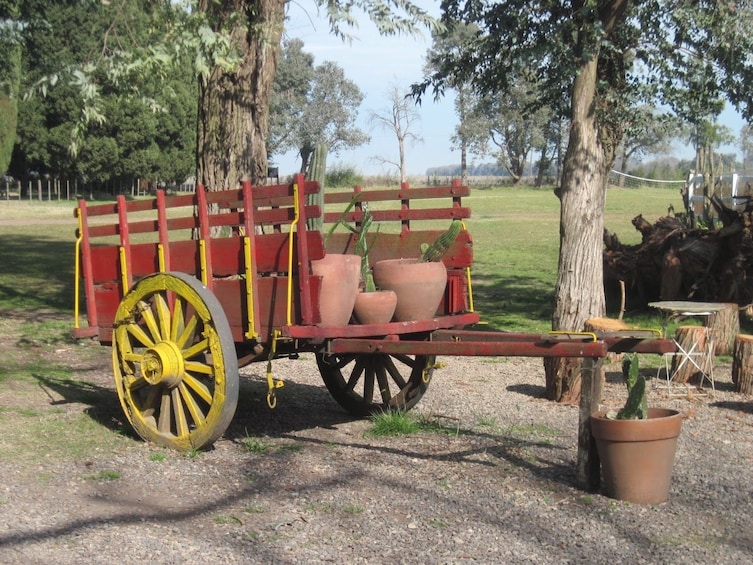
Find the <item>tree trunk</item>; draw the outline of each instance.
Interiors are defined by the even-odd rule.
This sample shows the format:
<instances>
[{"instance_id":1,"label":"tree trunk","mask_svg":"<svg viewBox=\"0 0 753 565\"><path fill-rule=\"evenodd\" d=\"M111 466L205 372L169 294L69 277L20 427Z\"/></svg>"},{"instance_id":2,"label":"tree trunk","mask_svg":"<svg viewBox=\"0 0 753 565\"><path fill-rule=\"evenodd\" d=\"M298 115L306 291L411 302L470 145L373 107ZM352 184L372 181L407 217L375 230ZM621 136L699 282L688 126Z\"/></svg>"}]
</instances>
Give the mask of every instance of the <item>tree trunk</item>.
<instances>
[{"instance_id":1,"label":"tree trunk","mask_svg":"<svg viewBox=\"0 0 753 565\"><path fill-rule=\"evenodd\" d=\"M211 190L221 190L237 187L241 180L250 179L255 185L266 181L267 166L266 139L268 127L269 97L275 74L280 48L280 40L283 27L285 0L236 0L221 2L210 0L200 0L198 9L206 13L215 30L230 28L231 41L237 53L241 53L241 60L235 69L227 70L217 65L205 76L200 78L197 141L197 183L202 183Z\"/></svg>"},{"instance_id":2,"label":"tree trunk","mask_svg":"<svg viewBox=\"0 0 753 565\"><path fill-rule=\"evenodd\" d=\"M605 310L603 286L602 241L603 236L606 175L609 163L599 137L594 108L597 62L595 57L581 68L573 86L572 121L568 146L564 162L562 181L557 193L561 201L559 262L553 320L553 330L579 330L590 317L603 317ZM558 359L545 359L546 397L559 402L575 402L580 392L580 377L578 371L567 370L568 363Z\"/></svg>"}]
</instances>

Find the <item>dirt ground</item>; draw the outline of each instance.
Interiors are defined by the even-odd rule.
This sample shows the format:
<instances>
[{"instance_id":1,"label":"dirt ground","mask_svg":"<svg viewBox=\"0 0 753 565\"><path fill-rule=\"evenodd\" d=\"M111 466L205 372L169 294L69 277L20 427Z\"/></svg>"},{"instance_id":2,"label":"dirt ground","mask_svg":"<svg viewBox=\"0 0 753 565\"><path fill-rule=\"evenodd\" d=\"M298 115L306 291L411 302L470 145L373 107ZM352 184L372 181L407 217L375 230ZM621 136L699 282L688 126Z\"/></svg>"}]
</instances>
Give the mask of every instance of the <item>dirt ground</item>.
<instances>
[{"instance_id":1,"label":"dirt ground","mask_svg":"<svg viewBox=\"0 0 753 565\"><path fill-rule=\"evenodd\" d=\"M0 563L209 563L635 563L741 563L753 560L753 537L748 526L753 505L749 486L753 480L752 400L732 393L728 365L719 361L716 396L693 392L671 399L652 382L651 403L680 409L688 414L679 443L670 502L653 507L633 506L574 486L578 408L543 401L543 370L540 359L506 358L447 358L415 411L434 429L403 437L374 437L369 421L350 419L328 395L311 357L274 363L275 376L285 380L276 410L267 408L264 364L244 368L238 410L225 436L206 452L183 454L155 447L134 436L122 414L112 380L109 349L92 343L53 342L27 329L45 321L42 313L4 317L0 326L0 472ZM609 368L605 405L621 402L622 389L613 367ZM13 377L24 361L35 365L29 378Z\"/></svg>"}]
</instances>

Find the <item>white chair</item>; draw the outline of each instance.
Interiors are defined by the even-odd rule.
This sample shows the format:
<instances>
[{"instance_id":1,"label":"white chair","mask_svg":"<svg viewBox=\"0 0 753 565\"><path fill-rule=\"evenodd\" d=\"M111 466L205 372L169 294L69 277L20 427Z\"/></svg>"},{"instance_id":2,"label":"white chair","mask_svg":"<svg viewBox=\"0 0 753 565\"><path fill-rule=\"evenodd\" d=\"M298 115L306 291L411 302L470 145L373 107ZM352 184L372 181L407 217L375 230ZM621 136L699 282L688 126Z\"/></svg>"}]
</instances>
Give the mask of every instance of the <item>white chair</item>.
<instances>
[{"instance_id":1,"label":"white chair","mask_svg":"<svg viewBox=\"0 0 753 565\"><path fill-rule=\"evenodd\" d=\"M708 327L703 326L703 344L697 338L689 345L684 346L676 339L674 340L678 351L666 353L662 356L668 392L672 393L672 387L678 384L673 382L675 376L686 368L688 364L692 365L701 376L701 380L698 388L703 391L703 384L706 380L711 384L712 394L715 393L715 385L713 373L713 359L715 347L714 341ZM657 379L662 369L661 364L657 371ZM682 387L686 390L683 394L687 393L687 386Z\"/></svg>"}]
</instances>

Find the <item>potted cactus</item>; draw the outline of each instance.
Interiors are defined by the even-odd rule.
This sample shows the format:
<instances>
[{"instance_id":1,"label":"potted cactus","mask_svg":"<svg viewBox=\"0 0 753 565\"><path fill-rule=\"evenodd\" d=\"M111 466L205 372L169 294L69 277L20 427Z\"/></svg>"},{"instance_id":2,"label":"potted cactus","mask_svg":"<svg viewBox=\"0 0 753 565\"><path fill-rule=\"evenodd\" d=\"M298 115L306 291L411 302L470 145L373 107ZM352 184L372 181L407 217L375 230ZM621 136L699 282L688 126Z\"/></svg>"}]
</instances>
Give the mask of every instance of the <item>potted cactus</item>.
<instances>
[{"instance_id":1,"label":"potted cactus","mask_svg":"<svg viewBox=\"0 0 753 565\"><path fill-rule=\"evenodd\" d=\"M397 296L394 291L385 289L377 289L369 259L369 254L373 241L368 240L369 231L373 222L373 218L367 203L362 205L363 219L359 228L346 225L347 229L356 235L355 251L361 258L361 271L362 291L357 295L354 310L354 315L357 321L362 324L381 324L391 322L397 303Z\"/></svg>"},{"instance_id":2,"label":"potted cactus","mask_svg":"<svg viewBox=\"0 0 753 565\"><path fill-rule=\"evenodd\" d=\"M397 295L397 304L394 317L398 321L409 321L433 318L444 294L447 281L447 271L440 258L450 249L461 229L463 223L455 219L446 232L442 233L432 244L423 244L419 257L410 259L388 259L376 262L373 269L375 281L379 288L393 290Z\"/></svg>"},{"instance_id":3,"label":"potted cactus","mask_svg":"<svg viewBox=\"0 0 753 565\"><path fill-rule=\"evenodd\" d=\"M623 360L622 371L628 390L628 396L624 407L616 412L598 411L590 417L592 435L595 439L602 469L607 495L614 498L642 504L658 504L668 499L677 439L680 434L683 416L676 410L647 407L645 378L639 374L639 363L637 354L631 354Z\"/></svg>"}]
</instances>

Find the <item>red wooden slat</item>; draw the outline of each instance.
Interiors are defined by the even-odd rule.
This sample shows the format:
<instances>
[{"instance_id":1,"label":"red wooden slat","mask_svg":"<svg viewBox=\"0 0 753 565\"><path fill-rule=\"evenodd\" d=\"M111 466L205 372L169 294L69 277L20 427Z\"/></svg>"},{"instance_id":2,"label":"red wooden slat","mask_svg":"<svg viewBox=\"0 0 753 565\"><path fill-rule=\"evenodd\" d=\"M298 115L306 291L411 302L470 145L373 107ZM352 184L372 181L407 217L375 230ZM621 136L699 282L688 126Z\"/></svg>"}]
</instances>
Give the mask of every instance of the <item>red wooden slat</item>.
<instances>
[{"instance_id":1,"label":"red wooden slat","mask_svg":"<svg viewBox=\"0 0 753 565\"><path fill-rule=\"evenodd\" d=\"M126 288L122 288L123 297L133 285L133 280L129 228L127 218L127 202L124 195L119 195L117 199L120 237L120 243L124 256L124 261L120 264L121 272L121 277L125 277L125 282Z\"/></svg>"},{"instance_id":2,"label":"red wooden slat","mask_svg":"<svg viewBox=\"0 0 753 565\"><path fill-rule=\"evenodd\" d=\"M204 248L205 273L199 273L199 279L206 278L205 284L209 291L213 289L212 247L211 244L211 230L208 218L209 214L206 198L206 191L203 185L197 185L196 192L198 200L197 205L197 213L199 220L199 239L203 242ZM204 278L200 275L205 274ZM200 253L200 261L201 259L201 251Z\"/></svg>"},{"instance_id":3,"label":"red wooden slat","mask_svg":"<svg viewBox=\"0 0 753 565\"><path fill-rule=\"evenodd\" d=\"M93 265L95 264L92 259L88 225L88 210L86 200L79 200L79 212L81 219L81 231L78 235L82 238L80 249L81 257L82 273L86 298L87 316L88 323L90 327L96 327L99 325L98 320L98 311L96 302L94 299L94 280Z\"/></svg>"}]
</instances>

